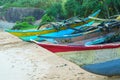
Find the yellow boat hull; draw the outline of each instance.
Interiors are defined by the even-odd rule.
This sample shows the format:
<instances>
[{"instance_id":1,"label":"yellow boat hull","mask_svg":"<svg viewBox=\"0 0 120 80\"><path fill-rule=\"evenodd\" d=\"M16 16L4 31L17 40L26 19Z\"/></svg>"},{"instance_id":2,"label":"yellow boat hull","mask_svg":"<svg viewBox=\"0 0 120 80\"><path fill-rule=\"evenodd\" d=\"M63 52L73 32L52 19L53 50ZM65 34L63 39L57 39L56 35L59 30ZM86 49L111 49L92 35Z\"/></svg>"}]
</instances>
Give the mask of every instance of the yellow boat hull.
<instances>
[{"instance_id":1,"label":"yellow boat hull","mask_svg":"<svg viewBox=\"0 0 120 80\"><path fill-rule=\"evenodd\" d=\"M39 35L46 34L54 32L55 32L59 31L55 29L46 29L44 30L34 30L30 31L28 30L24 31L12 30L5 30L8 32L12 34L13 35L17 36L18 37L31 36ZM78 26L86 23L84 22L79 22L81 23L73 24L69 27L73 27ZM60 27L60 30L63 30L68 29L64 26ZM88 20L87 22L91 21L92 20Z\"/></svg>"},{"instance_id":2,"label":"yellow boat hull","mask_svg":"<svg viewBox=\"0 0 120 80\"><path fill-rule=\"evenodd\" d=\"M59 30L57 30L54 28L50 28L42 30L30 30L32 31L28 30L24 31L26 30L7 30L5 31L11 33L11 34L16 36L19 37L33 36L46 34L59 31L62 30L68 29L67 28L64 24L64 26L59 27ZM84 20L76 23L75 22L70 24L69 23L69 27L73 27L80 26L89 22L93 20L91 19L87 17L83 19ZM99 10L95 12L95 13L91 15L89 16L97 17L100 11L101 10Z\"/></svg>"}]
</instances>

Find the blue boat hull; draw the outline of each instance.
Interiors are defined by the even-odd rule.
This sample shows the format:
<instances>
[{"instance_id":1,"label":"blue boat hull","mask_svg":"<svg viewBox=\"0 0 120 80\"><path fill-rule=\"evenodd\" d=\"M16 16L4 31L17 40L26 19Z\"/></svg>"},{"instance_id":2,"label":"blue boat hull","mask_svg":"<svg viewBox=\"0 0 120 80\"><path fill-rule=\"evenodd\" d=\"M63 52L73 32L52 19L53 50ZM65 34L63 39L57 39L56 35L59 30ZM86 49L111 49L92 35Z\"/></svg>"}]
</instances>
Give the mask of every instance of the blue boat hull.
<instances>
[{"instance_id":1,"label":"blue boat hull","mask_svg":"<svg viewBox=\"0 0 120 80\"><path fill-rule=\"evenodd\" d=\"M68 30L63 30L56 32L45 34L41 36L47 36L51 37L52 36L59 36L60 38L60 36L72 34L75 30L71 29L66 29ZM36 36L26 36L24 37L19 37L23 40L26 41L30 41L30 39L36 40L38 41L42 41L46 38L41 38L43 37L39 38ZM81 26L76 26L75 29L77 29L81 28L82 31L82 28L89 27L95 22L93 21L90 22Z\"/></svg>"},{"instance_id":2,"label":"blue boat hull","mask_svg":"<svg viewBox=\"0 0 120 80\"><path fill-rule=\"evenodd\" d=\"M82 66L82 68L88 71L93 73L102 75L107 76L119 76L120 74L120 59L115 59L117 60L105 61L107 62L93 64Z\"/></svg>"}]
</instances>

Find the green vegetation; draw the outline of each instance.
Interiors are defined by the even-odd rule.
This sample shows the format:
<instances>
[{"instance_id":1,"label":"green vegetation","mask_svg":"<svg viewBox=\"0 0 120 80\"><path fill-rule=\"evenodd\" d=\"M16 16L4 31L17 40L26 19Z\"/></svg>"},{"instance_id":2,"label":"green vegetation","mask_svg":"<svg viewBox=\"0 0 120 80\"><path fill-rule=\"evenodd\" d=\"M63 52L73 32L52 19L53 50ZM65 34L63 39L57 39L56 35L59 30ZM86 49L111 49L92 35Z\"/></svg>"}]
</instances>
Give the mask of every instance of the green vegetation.
<instances>
[{"instance_id":1,"label":"green vegetation","mask_svg":"<svg viewBox=\"0 0 120 80\"><path fill-rule=\"evenodd\" d=\"M32 16L27 16L29 17L25 17L20 21L23 22L28 22L29 24L33 24L35 22L35 18Z\"/></svg>"},{"instance_id":2,"label":"green vegetation","mask_svg":"<svg viewBox=\"0 0 120 80\"><path fill-rule=\"evenodd\" d=\"M120 0L0 0L0 5L2 6L3 4L5 8L14 7L32 7L41 8L45 10L46 10L46 14L49 14L47 15L52 16L56 18L63 18L61 19L68 18L73 16L80 15L82 17L87 15L91 13L96 10L101 9L102 11L101 13L103 14L99 16L106 18L108 17L115 14L119 14L120 8L119 9L120 5Z\"/></svg>"},{"instance_id":3,"label":"green vegetation","mask_svg":"<svg viewBox=\"0 0 120 80\"><path fill-rule=\"evenodd\" d=\"M37 29L37 26L34 26L33 23L35 22L35 18L31 16L29 16L24 18L20 21L17 21L15 25L15 27L14 25L12 29L13 29L20 30L18 29L22 30L33 29Z\"/></svg>"},{"instance_id":4,"label":"green vegetation","mask_svg":"<svg viewBox=\"0 0 120 80\"><path fill-rule=\"evenodd\" d=\"M42 21L42 22L57 21L62 20L75 16L79 15L80 17L84 17L94 12L99 9L101 9L101 14L98 16L104 18L108 18L113 15L116 15L120 13L120 0L0 0L0 5L5 7L4 8L4 9L8 9L10 7L32 7L44 9L46 12L47 13L43 16Z\"/></svg>"},{"instance_id":5,"label":"green vegetation","mask_svg":"<svg viewBox=\"0 0 120 80\"><path fill-rule=\"evenodd\" d=\"M55 21L55 18L52 16L47 15L49 14L45 14L42 18L42 19L41 23L45 23Z\"/></svg>"},{"instance_id":6,"label":"green vegetation","mask_svg":"<svg viewBox=\"0 0 120 80\"><path fill-rule=\"evenodd\" d=\"M16 25L11 29L18 30L24 30L33 29L37 29L37 26L34 26L30 24L27 22L16 22Z\"/></svg>"}]
</instances>

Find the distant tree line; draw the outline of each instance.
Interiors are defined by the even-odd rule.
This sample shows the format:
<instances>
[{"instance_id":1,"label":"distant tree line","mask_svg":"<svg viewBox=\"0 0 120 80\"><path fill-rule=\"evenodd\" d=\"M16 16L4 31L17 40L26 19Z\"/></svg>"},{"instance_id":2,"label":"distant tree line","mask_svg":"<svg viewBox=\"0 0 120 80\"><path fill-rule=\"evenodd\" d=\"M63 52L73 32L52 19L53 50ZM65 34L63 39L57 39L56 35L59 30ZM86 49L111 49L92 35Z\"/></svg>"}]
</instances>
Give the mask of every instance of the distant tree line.
<instances>
[{"instance_id":1,"label":"distant tree line","mask_svg":"<svg viewBox=\"0 0 120 80\"><path fill-rule=\"evenodd\" d=\"M120 14L120 0L0 0L0 4L2 7L3 5L5 9L8 9L10 7L32 7L41 8L45 10L46 12L46 13L43 17L43 21L52 21L65 19L75 16L79 15L80 17L84 17L94 12L99 9L101 9L101 13L99 17L106 18L111 17L109 16Z\"/></svg>"}]
</instances>

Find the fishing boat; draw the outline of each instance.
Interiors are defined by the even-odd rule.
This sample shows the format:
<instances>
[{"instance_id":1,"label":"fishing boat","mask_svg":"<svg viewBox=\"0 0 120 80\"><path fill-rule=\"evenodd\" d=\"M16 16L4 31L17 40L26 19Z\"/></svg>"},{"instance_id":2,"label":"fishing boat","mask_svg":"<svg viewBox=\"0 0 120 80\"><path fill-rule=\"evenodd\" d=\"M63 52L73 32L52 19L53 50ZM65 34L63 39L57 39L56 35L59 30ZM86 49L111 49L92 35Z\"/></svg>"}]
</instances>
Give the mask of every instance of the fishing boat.
<instances>
[{"instance_id":1,"label":"fishing boat","mask_svg":"<svg viewBox=\"0 0 120 80\"><path fill-rule=\"evenodd\" d=\"M73 34L67 35L56 36L56 35L51 36L47 36L43 35L38 36L39 38L43 38L48 41L53 43L60 44L65 44L72 43L78 41L84 41L85 43L86 39L88 42L88 39L97 38L95 37L100 38L105 35L116 32L117 31L119 31L120 26L120 22L118 21L109 21L111 22L107 22L97 25L99 26L91 27L87 28L89 29L85 29L85 31L80 33Z\"/></svg>"},{"instance_id":2,"label":"fishing boat","mask_svg":"<svg viewBox=\"0 0 120 80\"><path fill-rule=\"evenodd\" d=\"M115 21L115 23L113 20L113 23L106 25L106 27L111 26L108 28L104 28L98 27L100 28L94 28L94 31L93 28L89 28L86 33L81 33L72 35L70 36L69 34L69 38L70 42L68 41L64 43L64 42L56 44L48 42L47 43L43 43L33 40L31 40L40 46L56 54L61 57L65 58L65 59L70 61L76 64L87 71L88 71L92 73L107 76L119 76L120 74L120 63L119 65L120 59L120 42L109 43L93 45L89 45L85 46L85 43L95 40L99 38L103 38L105 36L110 36L114 34L115 32L119 32L120 23ZM65 36L60 39L68 38L68 36ZM55 38L59 39L59 37L54 37L55 40ZM72 42L70 38L73 37L72 40ZM103 34L101 37L100 33ZM48 39L51 38L49 35ZM117 40L118 40L118 38L114 39ZM73 38L76 37L77 35L77 38ZM78 36L79 34L79 38ZM104 31L101 31L102 30Z\"/></svg>"},{"instance_id":3,"label":"fishing boat","mask_svg":"<svg viewBox=\"0 0 120 80\"><path fill-rule=\"evenodd\" d=\"M18 37L32 36L40 35L45 34L51 33L54 32L59 32L57 31L68 29L66 26L67 25L69 25L69 27L72 27L70 28L82 25L87 23L93 20L87 17L81 20L77 20L77 23L76 20L71 22L68 20L67 19L64 23L63 22L61 26L61 24L56 27L58 28L53 27L55 28L52 27L47 29L39 30L6 30L6 32L8 32ZM89 16L93 17L97 17L100 12L100 10L97 11ZM70 23L69 24L69 22L70 22Z\"/></svg>"},{"instance_id":4,"label":"fishing boat","mask_svg":"<svg viewBox=\"0 0 120 80\"><path fill-rule=\"evenodd\" d=\"M120 74L120 44L119 42L115 43L104 44L96 45L87 46L81 45L75 45L77 46L69 45L54 44L50 43L43 43L35 41L32 42L34 42L40 46L54 53L59 56L76 64L85 70L95 74L107 76L119 76Z\"/></svg>"},{"instance_id":5,"label":"fishing boat","mask_svg":"<svg viewBox=\"0 0 120 80\"><path fill-rule=\"evenodd\" d=\"M47 36L59 36L72 34L74 31L83 31L85 27L86 28L91 27L91 25L95 22L93 21L92 21L88 23L80 26L77 26L73 28L69 28L65 30L61 30L57 32L54 32L46 34L42 34L42 35ZM43 38L39 38L36 36L26 36L24 37L25 36L19 38L25 41L30 41L30 39L33 39L39 41L43 41L45 39Z\"/></svg>"}]
</instances>

